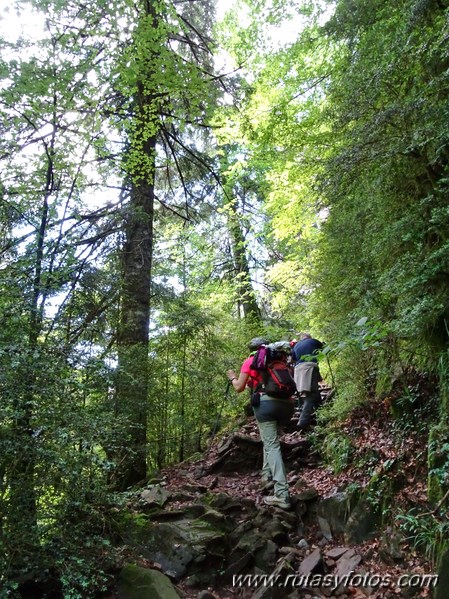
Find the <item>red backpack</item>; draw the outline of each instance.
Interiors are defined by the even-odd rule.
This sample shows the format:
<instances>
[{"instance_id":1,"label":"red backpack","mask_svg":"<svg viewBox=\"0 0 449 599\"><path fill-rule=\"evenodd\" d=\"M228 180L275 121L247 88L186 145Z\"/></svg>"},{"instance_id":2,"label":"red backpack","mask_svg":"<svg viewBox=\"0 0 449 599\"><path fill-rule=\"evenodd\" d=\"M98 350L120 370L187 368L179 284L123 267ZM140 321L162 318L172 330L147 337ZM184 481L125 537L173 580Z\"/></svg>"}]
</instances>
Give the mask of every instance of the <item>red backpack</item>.
<instances>
[{"instance_id":1,"label":"red backpack","mask_svg":"<svg viewBox=\"0 0 449 599\"><path fill-rule=\"evenodd\" d=\"M267 346L264 345L259 348L254 356L250 369L261 371L263 382L258 385L257 391L265 393L272 397L282 399L288 399L296 393L296 386L292 374L292 368L288 365L287 360L290 349L288 342L285 346L281 341Z\"/></svg>"}]
</instances>

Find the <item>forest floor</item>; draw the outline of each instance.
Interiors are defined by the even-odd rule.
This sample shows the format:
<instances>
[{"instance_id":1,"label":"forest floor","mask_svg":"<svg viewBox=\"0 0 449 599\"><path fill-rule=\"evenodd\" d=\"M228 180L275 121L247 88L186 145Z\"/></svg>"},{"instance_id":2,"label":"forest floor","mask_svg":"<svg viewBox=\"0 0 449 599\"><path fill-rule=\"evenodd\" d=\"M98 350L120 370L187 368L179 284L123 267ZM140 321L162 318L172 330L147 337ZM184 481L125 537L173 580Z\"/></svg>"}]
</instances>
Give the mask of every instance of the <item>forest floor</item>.
<instances>
[{"instance_id":1,"label":"forest floor","mask_svg":"<svg viewBox=\"0 0 449 599\"><path fill-rule=\"evenodd\" d=\"M364 487L375 473L391 469L394 477L394 464L400 464L401 488L394 498L394 510L396 514L401 508L406 511L413 507L421 507L423 512L432 512L427 503L426 435L417 435L415 430L396 432L388 402L375 402L355 411L341 427L340 432L345 432L352 441L353 453L350 465L337 474L321 462L318 454L315 463L299 471L290 471L288 475L291 488L299 477L306 480L308 485L316 490L320 499L326 498L354 483ZM424 574L434 574L433 566L401 537L400 558L395 560L385 556L385 534L382 538L375 538L352 548L361 556L364 571L397 580L403 573ZM246 473L237 471L209 475L201 478L201 483L213 489L213 493L225 493L236 498L251 498L257 504L261 504L263 498L258 488L260 472ZM406 591L396 588L392 590L363 591L352 588L349 596L359 598L386 599L396 597L431 597L432 591L428 588L413 588ZM170 490L182 489L188 479L197 476L199 461L165 469L162 474ZM228 587L222 589L212 588L208 589L216 599L231 599L239 597L251 597L247 589ZM312 549L322 543L323 535L316 523L306 527L305 538ZM223 439L216 438L200 462L206 472L217 458L217 450ZM237 433L258 438L257 426L254 417L249 417ZM197 590L190 589L181 583L176 585L185 599L200 597ZM292 443L304 437L304 433L292 431L283 435L281 441ZM344 540L336 536L326 543L326 549L345 545ZM313 594L300 596L314 598ZM393 536L394 529L386 532Z\"/></svg>"}]
</instances>

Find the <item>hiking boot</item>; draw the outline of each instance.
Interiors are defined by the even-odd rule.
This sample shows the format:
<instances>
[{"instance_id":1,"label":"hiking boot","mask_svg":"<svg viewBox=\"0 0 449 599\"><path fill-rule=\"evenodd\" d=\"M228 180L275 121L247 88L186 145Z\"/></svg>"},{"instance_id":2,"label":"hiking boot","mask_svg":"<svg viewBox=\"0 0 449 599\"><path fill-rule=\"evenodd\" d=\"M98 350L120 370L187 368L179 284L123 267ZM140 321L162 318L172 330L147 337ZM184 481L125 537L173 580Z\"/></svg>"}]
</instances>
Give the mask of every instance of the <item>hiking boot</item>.
<instances>
[{"instance_id":1,"label":"hiking boot","mask_svg":"<svg viewBox=\"0 0 449 599\"><path fill-rule=\"evenodd\" d=\"M263 491L270 490L274 488L274 482L272 478L264 478L264 476L261 480L260 486L260 490Z\"/></svg>"},{"instance_id":2,"label":"hiking boot","mask_svg":"<svg viewBox=\"0 0 449 599\"><path fill-rule=\"evenodd\" d=\"M312 429L312 425L307 423L299 423L298 421L297 427L296 427L298 431L303 432L305 433L310 431Z\"/></svg>"},{"instance_id":3,"label":"hiking boot","mask_svg":"<svg viewBox=\"0 0 449 599\"><path fill-rule=\"evenodd\" d=\"M279 497L275 495L264 497L263 501L267 505L282 508L280 509L289 510L292 506L291 501L289 497Z\"/></svg>"}]
</instances>

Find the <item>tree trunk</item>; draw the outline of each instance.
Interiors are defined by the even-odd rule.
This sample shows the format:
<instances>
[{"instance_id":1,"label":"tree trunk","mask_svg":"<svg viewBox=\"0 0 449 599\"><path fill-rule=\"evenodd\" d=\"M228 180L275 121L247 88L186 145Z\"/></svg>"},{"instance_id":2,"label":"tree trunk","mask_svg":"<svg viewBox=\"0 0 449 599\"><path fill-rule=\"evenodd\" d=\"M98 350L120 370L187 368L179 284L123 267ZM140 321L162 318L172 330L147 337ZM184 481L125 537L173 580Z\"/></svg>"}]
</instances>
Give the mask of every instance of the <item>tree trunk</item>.
<instances>
[{"instance_id":1,"label":"tree trunk","mask_svg":"<svg viewBox=\"0 0 449 599\"><path fill-rule=\"evenodd\" d=\"M118 340L118 361L119 367L116 409L117 414L126 418L126 434L120 454L116 478L118 487L124 489L145 479L147 450L146 439L148 403L148 337L150 310L151 266L152 260L153 238L154 184L133 185L130 201L130 210L125 230L126 239L122 252L122 291L120 321ZM154 156L154 139L151 151Z\"/></svg>"},{"instance_id":2,"label":"tree trunk","mask_svg":"<svg viewBox=\"0 0 449 599\"><path fill-rule=\"evenodd\" d=\"M251 282L251 278L246 251L245 240L242 231L235 201L231 201L229 205L231 210L229 220L229 230L230 232L236 278L239 305L243 313L245 319L253 319L257 321L261 321L261 314Z\"/></svg>"},{"instance_id":3,"label":"tree trunk","mask_svg":"<svg viewBox=\"0 0 449 599\"><path fill-rule=\"evenodd\" d=\"M124 165L132 185L125 228L125 241L122 251L122 272L120 321L117 339L118 349L118 372L116 402L116 413L125 420L125 436L117 456L117 468L114 476L116 485L121 490L145 480L147 473L147 431L148 409L148 359L151 281L152 277L153 229L155 190L156 144L160 129L158 113L158 89L154 77L160 50L157 35L151 46L147 44L145 55L137 51L142 41L148 34L148 27L156 33L160 20L158 4L145 0L139 5L140 24L136 29L134 67L138 74L132 119L132 124L129 128L129 146Z\"/></svg>"},{"instance_id":4,"label":"tree trunk","mask_svg":"<svg viewBox=\"0 0 449 599\"><path fill-rule=\"evenodd\" d=\"M39 305L42 289L42 276L44 257L44 245L49 213L48 198L51 192L53 166L50 153L50 158L48 163L46 192L43 201L40 218L40 225L37 231L33 281L29 308L27 346L22 362L17 371L18 380L15 405L17 417L12 428L12 436L18 451L10 471L7 476L7 482L9 489L9 506L8 513L11 544L21 548L24 554L38 552L39 542L37 527L37 501L35 483L36 451L32 422L35 408L37 358L39 354L39 337L42 325L43 307ZM18 562L14 567L20 567Z\"/></svg>"}]
</instances>

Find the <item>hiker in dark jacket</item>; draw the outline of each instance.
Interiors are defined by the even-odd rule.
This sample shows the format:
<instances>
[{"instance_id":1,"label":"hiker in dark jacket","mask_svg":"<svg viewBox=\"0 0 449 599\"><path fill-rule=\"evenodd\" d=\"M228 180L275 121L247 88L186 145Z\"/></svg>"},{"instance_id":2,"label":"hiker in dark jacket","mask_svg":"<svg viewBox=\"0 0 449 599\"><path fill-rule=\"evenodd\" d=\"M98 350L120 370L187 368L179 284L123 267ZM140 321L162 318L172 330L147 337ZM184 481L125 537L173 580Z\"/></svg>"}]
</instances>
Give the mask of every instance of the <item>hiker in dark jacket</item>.
<instances>
[{"instance_id":1,"label":"hiker in dark jacket","mask_svg":"<svg viewBox=\"0 0 449 599\"><path fill-rule=\"evenodd\" d=\"M291 504L285 466L283 460L279 440L278 427L288 424L294 412L293 400L273 398L262 392L259 405L253 407L263 447L262 489L274 488L274 495L264 497L264 503L284 509L291 509ZM239 394L249 385L253 391L262 379L261 372L255 371L250 368L252 355L243 362L238 378L233 370L228 370L227 375L235 389ZM250 340L249 349L253 353L262 345L266 345L266 340L259 338Z\"/></svg>"},{"instance_id":2,"label":"hiker in dark jacket","mask_svg":"<svg viewBox=\"0 0 449 599\"><path fill-rule=\"evenodd\" d=\"M292 350L292 358L295 366L294 371L294 378L297 390L302 402L302 407L298 424L298 428L302 430L308 429L313 422L315 412L321 401L319 383L322 379L317 362L317 353L322 350L324 344L307 333L301 333L298 340Z\"/></svg>"}]
</instances>

